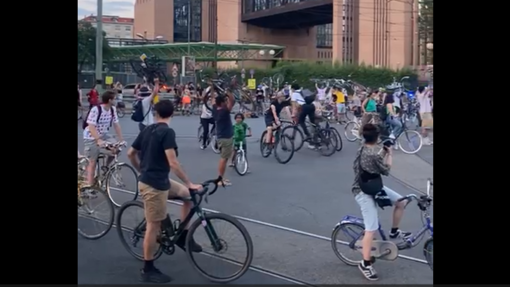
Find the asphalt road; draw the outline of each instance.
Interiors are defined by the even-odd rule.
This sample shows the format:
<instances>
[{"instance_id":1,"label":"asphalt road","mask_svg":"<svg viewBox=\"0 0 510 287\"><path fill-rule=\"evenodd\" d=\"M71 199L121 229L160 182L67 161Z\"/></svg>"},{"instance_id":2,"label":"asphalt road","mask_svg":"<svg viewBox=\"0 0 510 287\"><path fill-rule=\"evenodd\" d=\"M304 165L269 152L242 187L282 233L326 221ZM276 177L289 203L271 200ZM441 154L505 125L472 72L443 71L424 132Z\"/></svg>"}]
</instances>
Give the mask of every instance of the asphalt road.
<instances>
[{"instance_id":1,"label":"asphalt road","mask_svg":"<svg viewBox=\"0 0 510 287\"><path fill-rule=\"evenodd\" d=\"M251 173L243 177L238 176L233 170L227 170L227 176L234 184L217 192L204 207L249 219L242 221L250 233L255 247L255 255L252 265L313 284L363 284L368 283L355 267L350 267L339 261L333 253L328 239L335 224L346 214L359 216L360 212L350 190L353 178L352 165L358 144L345 141L343 150L328 158L322 157L316 152L305 148L295 154L293 159L286 165L278 164L273 157L261 158L258 146L258 139L264 128L263 119L247 119L248 124L252 127L254 137L248 140L248 156ZM137 272L140 264L122 249L113 229L110 235L97 241L78 240L85 250L90 247L90 252L80 252L79 280L83 283L135 283ZM175 117L171 123L178 137L179 159L192 180L198 182L216 177L218 156L209 149L199 150L197 138L198 117ZM377 261L376 268L380 274L379 284L431 284L433 276L429 267L423 263L401 258L396 261ZM399 228L415 232L422 227L421 214L415 205L410 205ZM164 270L174 277L187 278L186 283L201 279L191 266L183 272L185 265L179 266L173 265ZM126 118L120 120L125 138L130 144L137 135L137 124ZM402 194L414 193L391 176L385 179L385 185ZM238 282L271 284L270 279L262 279L261 275L249 273ZM413 249L400 253L423 261L422 243ZM386 229L390 228L392 211L387 209L379 212L382 224ZM179 211L178 205L168 203L168 207L172 218L176 218ZM128 193L118 191L113 196L126 201L131 197ZM95 262L104 257L104 265L87 267L90 261ZM130 191L135 187L135 180L124 179ZM82 150L81 130L79 126L78 131L79 146ZM162 264L176 258L160 259ZM130 277L122 276L122 272L130 272ZM127 162L124 152L119 159ZM98 271L93 273L88 267ZM342 134L341 126L337 126Z\"/></svg>"}]
</instances>

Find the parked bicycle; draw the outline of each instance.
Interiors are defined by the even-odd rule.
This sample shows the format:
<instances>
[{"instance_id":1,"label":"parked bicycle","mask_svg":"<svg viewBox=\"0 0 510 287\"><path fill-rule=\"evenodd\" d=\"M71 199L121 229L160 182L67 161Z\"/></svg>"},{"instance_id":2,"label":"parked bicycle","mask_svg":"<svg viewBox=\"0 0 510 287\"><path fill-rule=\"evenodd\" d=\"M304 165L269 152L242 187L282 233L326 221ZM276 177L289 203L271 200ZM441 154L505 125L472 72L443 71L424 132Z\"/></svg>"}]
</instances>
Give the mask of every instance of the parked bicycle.
<instances>
[{"instance_id":1,"label":"parked bicycle","mask_svg":"<svg viewBox=\"0 0 510 287\"><path fill-rule=\"evenodd\" d=\"M105 191L96 186L89 185L86 181L86 168L90 161L85 157L78 157L78 189L78 232L83 238L94 240L98 239L106 235L113 225L115 212L113 203L111 201ZM91 231L90 229L94 229L96 231Z\"/></svg>"},{"instance_id":2,"label":"parked bicycle","mask_svg":"<svg viewBox=\"0 0 510 287\"><path fill-rule=\"evenodd\" d=\"M118 161L118 157L123 147L126 147L126 142L108 143L107 141L102 148L96 162L96 170L93 185L99 188L104 187L111 201L116 207L120 207L122 203L126 201L127 194L123 192L116 195L112 192L112 188L126 190L135 191L132 200L136 200L138 196L138 187L137 182L138 178L137 173L133 167L126 163ZM133 185L131 189L126 188L126 179ZM128 171L128 176L126 177L121 174L122 169ZM108 157L113 157L113 162L108 165L107 162Z\"/></svg>"},{"instance_id":3,"label":"parked bicycle","mask_svg":"<svg viewBox=\"0 0 510 287\"><path fill-rule=\"evenodd\" d=\"M200 206L203 201L208 202L208 196L214 194L218 188L218 183L222 182L222 178L202 182L203 191L190 190L190 196L185 198L173 198L174 200L189 201L193 202L193 208L182 223L178 218L173 223L168 213L161 225L161 232L157 240L159 244L154 256L156 260L163 254L172 255L175 251L175 245L194 216L198 217L190 226L186 237L185 251L192 266L203 276L213 282L220 283L227 283L238 279L247 272L253 259L253 244L250 235L244 226L235 218L226 214L205 212ZM133 248L142 247L146 229L146 221L143 215L144 204L139 201L130 201L122 205L118 212L116 220L117 230L122 244L132 256L139 260L143 260L143 254L137 253ZM239 267L239 269L228 275L212 274L206 271L211 262L202 260L197 257L204 256L193 252L190 244L198 239L202 239L209 242L201 247L210 247L211 251L201 251L207 255L234 263L231 268ZM229 251L230 244L225 237L218 233L223 229L215 229L221 221L233 226L241 234L240 238L244 240L244 249L236 255L245 257L241 259L233 259L234 255L226 257L225 253ZM132 214L141 214L142 219L132 219ZM201 226L206 233L202 235L198 234ZM141 213L132 209L142 209ZM241 248L241 245L234 245Z\"/></svg>"},{"instance_id":4,"label":"parked bicycle","mask_svg":"<svg viewBox=\"0 0 510 287\"><path fill-rule=\"evenodd\" d=\"M420 230L406 237L401 241L396 243L390 241L380 224L378 231L381 240L374 239L372 246L372 254L371 261L374 262L378 259L394 261L398 257L399 251L413 248L420 243L427 231L430 233L430 237L424 242L423 249L424 256L429 266L433 271L433 225L430 216L430 210L432 202L431 191L433 184L431 179L427 179L427 191L426 195L421 195L409 194L398 201L408 200L407 205L415 200L419 209L422 213L423 225ZM351 266L357 266L361 259L352 257L346 253L349 251L354 251L352 255L362 252L362 238L364 235L365 225L364 227L363 219L355 216L347 215L337 224L333 230L331 238L331 244L334 252L341 261ZM347 245L348 249L344 252L338 248ZM342 240L337 237L345 234L346 240Z\"/></svg>"}]
</instances>

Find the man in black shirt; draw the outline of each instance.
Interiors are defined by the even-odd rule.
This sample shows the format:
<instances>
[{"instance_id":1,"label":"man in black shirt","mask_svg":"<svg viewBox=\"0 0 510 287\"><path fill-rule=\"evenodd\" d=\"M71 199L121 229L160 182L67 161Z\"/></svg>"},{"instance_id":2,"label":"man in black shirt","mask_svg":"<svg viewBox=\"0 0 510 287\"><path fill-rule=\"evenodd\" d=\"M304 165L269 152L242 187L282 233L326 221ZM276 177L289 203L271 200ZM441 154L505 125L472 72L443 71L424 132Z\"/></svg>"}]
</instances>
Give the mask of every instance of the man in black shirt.
<instances>
[{"instance_id":1,"label":"man in black shirt","mask_svg":"<svg viewBox=\"0 0 510 287\"><path fill-rule=\"evenodd\" d=\"M141 272L143 282L158 283L166 283L173 280L154 267L154 256L157 244L156 240L161 227L161 222L167 217L166 199L189 197L189 189L201 190L202 186L192 183L183 171L177 159L178 152L175 131L168 126L175 107L169 100L162 100L154 106L155 113L155 123L146 127L137 137L128 152L128 156L135 169L140 173L138 187L144 202L145 216L147 224L143 247L145 265ZM183 221L189 213L192 206L192 202L184 202L181 212L181 220ZM184 249L187 230L185 230L176 243L180 248ZM176 181L168 179L171 168L186 186ZM192 248L193 252L201 252L202 248L197 244L193 242ZM138 153L140 157L138 161Z\"/></svg>"},{"instance_id":2,"label":"man in black shirt","mask_svg":"<svg viewBox=\"0 0 510 287\"><path fill-rule=\"evenodd\" d=\"M218 169L219 174L223 179L226 170L227 162L232 156L233 148L233 126L230 113L235 102L235 100L231 91L226 91L226 97L223 95L218 95L215 99L215 104L213 107L213 117L216 123L216 133L218 144L220 151L220 159ZM227 185L231 184L229 180L224 179L223 183Z\"/></svg>"}]
</instances>

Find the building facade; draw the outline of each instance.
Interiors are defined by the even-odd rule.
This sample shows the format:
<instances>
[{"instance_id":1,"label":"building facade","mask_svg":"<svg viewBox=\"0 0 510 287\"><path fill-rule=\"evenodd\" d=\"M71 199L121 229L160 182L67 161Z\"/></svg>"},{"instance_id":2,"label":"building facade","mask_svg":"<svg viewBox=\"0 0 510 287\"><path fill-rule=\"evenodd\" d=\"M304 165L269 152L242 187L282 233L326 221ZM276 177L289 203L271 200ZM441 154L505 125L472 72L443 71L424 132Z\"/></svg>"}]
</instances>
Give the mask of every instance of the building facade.
<instances>
[{"instance_id":1,"label":"building facade","mask_svg":"<svg viewBox=\"0 0 510 287\"><path fill-rule=\"evenodd\" d=\"M116 16L103 16L102 20L103 22L103 30L106 34L106 38L134 38L134 18L128 18ZM81 20L92 24L92 26L97 27L97 17L92 15L85 18Z\"/></svg>"},{"instance_id":2,"label":"building facade","mask_svg":"<svg viewBox=\"0 0 510 287\"><path fill-rule=\"evenodd\" d=\"M417 24L417 1L377 0L331 0L332 18L331 23L309 27L298 27L291 29L283 29L265 28L243 22L242 17L247 2L252 1L253 8L263 9L263 5L275 0L245 0L241 1L225 0L135 0L135 16L134 33L141 33L150 38L161 36L170 42L205 41L256 43L282 45L286 47L283 58L301 60L314 60L328 62L375 65L395 68L416 65L418 57Z\"/></svg>"}]
</instances>

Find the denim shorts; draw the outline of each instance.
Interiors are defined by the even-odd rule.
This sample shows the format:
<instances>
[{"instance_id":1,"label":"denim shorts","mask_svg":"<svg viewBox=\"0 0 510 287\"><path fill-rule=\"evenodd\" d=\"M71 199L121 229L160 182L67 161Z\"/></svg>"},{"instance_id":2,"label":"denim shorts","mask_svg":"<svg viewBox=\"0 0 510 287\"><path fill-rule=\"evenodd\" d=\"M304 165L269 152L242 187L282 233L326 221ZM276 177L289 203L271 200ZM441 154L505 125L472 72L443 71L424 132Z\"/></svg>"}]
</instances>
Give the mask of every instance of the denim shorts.
<instances>
[{"instance_id":1,"label":"denim shorts","mask_svg":"<svg viewBox=\"0 0 510 287\"><path fill-rule=\"evenodd\" d=\"M378 230L379 226L378 211L378 206L375 201L373 197L362 192L359 192L355 197L356 201L360 207L365 227L365 231L374 231ZM403 197L403 196L394 191L389 189L385 187L384 189L393 204L395 204L399 199Z\"/></svg>"},{"instance_id":2,"label":"denim shorts","mask_svg":"<svg viewBox=\"0 0 510 287\"><path fill-rule=\"evenodd\" d=\"M343 103L337 103L337 112L340 113L344 113L346 112L345 108L346 110L345 104Z\"/></svg>"}]
</instances>

